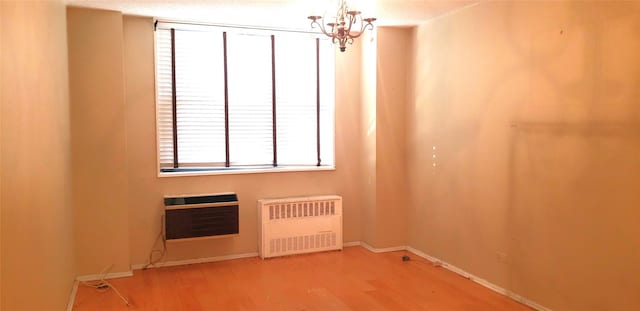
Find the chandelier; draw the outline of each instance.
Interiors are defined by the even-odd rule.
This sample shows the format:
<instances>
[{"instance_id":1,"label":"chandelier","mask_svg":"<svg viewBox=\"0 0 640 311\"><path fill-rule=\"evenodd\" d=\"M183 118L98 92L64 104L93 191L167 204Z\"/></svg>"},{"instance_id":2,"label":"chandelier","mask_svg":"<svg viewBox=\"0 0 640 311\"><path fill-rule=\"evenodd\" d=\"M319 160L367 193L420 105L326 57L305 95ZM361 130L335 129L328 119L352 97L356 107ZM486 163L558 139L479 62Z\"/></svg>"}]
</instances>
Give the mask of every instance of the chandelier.
<instances>
[{"instance_id":1,"label":"chandelier","mask_svg":"<svg viewBox=\"0 0 640 311\"><path fill-rule=\"evenodd\" d=\"M357 38L361 36L367 28L373 30L373 23L377 18L362 18L360 11L349 10L346 4L345 0L340 0L338 10L335 17L325 24L318 22L324 17L320 16L311 16L307 17L311 20L311 28L319 27L324 34L331 38L333 43L339 43L340 51L345 52L347 43L353 44L355 38Z\"/></svg>"}]
</instances>

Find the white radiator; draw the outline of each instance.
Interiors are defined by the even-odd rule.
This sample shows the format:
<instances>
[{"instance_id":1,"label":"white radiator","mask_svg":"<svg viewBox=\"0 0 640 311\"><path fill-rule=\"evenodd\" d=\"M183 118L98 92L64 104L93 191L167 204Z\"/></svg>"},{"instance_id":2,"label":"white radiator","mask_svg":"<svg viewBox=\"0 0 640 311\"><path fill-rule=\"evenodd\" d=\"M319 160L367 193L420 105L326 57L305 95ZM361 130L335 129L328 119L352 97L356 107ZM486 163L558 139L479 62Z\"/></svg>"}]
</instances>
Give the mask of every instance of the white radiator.
<instances>
[{"instance_id":1,"label":"white radiator","mask_svg":"<svg viewBox=\"0 0 640 311\"><path fill-rule=\"evenodd\" d=\"M258 212L260 224L259 233L259 252L262 259L266 258L296 254L333 250L341 250L343 246L342 229L342 197L335 195L328 195L324 196L300 197L277 199L264 199L258 201Z\"/></svg>"}]
</instances>

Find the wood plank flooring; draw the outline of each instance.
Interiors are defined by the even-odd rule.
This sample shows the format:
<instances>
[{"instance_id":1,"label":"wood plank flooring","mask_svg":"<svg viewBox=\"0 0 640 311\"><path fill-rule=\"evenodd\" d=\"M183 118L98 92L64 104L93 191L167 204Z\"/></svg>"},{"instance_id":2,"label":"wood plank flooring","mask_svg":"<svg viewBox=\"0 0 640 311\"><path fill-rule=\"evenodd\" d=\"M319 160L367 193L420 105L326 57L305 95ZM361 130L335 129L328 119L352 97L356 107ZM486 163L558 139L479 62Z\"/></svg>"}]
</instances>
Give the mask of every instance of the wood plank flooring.
<instances>
[{"instance_id":1,"label":"wood plank flooring","mask_svg":"<svg viewBox=\"0 0 640 311\"><path fill-rule=\"evenodd\" d=\"M527 307L442 268L435 267L428 261L404 251L375 254L361 247L347 247L342 251L301 255L263 260L259 258L248 258L219 262L134 271L133 277L108 280L132 303L127 307L112 290L102 291L80 285L73 310L165 310L169 311L228 310L442 310L450 311L463 310L532 310ZM403 255L411 256L411 260L406 262L400 260Z\"/></svg>"}]
</instances>

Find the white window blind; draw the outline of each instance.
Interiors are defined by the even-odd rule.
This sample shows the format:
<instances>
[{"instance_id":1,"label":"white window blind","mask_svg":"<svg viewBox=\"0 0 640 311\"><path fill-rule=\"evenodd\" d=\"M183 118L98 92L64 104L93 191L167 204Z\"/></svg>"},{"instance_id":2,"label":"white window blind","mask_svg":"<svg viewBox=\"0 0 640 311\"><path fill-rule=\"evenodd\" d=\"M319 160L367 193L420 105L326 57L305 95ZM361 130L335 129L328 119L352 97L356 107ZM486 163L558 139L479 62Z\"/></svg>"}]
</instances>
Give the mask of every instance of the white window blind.
<instances>
[{"instance_id":1,"label":"white window blind","mask_svg":"<svg viewBox=\"0 0 640 311\"><path fill-rule=\"evenodd\" d=\"M159 159L161 167L173 167L173 133L172 100L172 69L171 34L169 30L162 30L158 29L156 32L156 90L157 112L157 123L159 151Z\"/></svg>"},{"instance_id":2,"label":"white window blind","mask_svg":"<svg viewBox=\"0 0 640 311\"><path fill-rule=\"evenodd\" d=\"M272 88L271 36L244 34L229 34L228 39L228 55L229 123L230 157L231 165L273 165L273 145Z\"/></svg>"},{"instance_id":3,"label":"white window blind","mask_svg":"<svg viewBox=\"0 0 640 311\"><path fill-rule=\"evenodd\" d=\"M299 38L288 36L277 40L275 47L276 62L277 118L277 137L279 162L287 163L293 165L313 165L317 163L317 139L310 139L316 136L317 123L316 112L316 96L307 96L316 93L316 40L312 38ZM300 79L305 76L315 77L312 79Z\"/></svg>"},{"instance_id":4,"label":"white window blind","mask_svg":"<svg viewBox=\"0 0 640 311\"><path fill-rule=\"evenodd\" d=\"M158 137L160 168L164 172L194 169L230 169L248 167L333 166L334 138L334 51L329 41L317 39L308 34L260 31L211 26L175 27L156 28L156 64Z\"/></svg>"},{"instance_id":5,"label":"white window blind","mask_svg":"<svg viewBox=\"0 0 640 311\"><path fill-rule=\"evenodd\" d=\"M320 42L320 60L319 64L320 70L320 84L321 88L320 97L320 127L321 131L320 140L320 151L322 163L334 164L334 139L335 135L334 131L335 125L334 118L335 114L334 110L335 102L335 67L334 52L335 48L329 40Z\"/></svg>"},{"instance_id":6,"label":"white window blind","mask_svg":"<svg viewBox=\"0 0 640 311\"><path fill-rule=\"evenodd\" d=\"M177 103L177 136L179 165L204 165L225 166L224 83L223 67L224 65L222 32L175 31L175 60Z\"/></svg>"}]
</instances>

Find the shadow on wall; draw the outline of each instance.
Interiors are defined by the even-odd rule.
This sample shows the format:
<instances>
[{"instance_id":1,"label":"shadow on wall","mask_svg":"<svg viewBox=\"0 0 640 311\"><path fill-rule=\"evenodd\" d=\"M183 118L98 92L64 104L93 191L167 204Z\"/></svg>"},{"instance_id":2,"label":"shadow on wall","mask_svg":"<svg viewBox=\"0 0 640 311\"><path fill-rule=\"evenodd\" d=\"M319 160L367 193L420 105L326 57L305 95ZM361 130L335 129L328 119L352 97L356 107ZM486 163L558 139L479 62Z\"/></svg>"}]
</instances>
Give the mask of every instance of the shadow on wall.
<instances>
[{"instance_id":1,"label":"shadow on wall","mask_svg":"<svg viewBox=\"0 0 640 311\"><path fill-rule=\"evenodd\" d=\"M618 261L638 262L638 242L640 234L637 224L637 208L640 204L640 194L637 189L640 178L640 124L616 124L519 123L512 127L512 136L509 166L510 178L509 205L507 221L510 239L507 252L510 256L509 269L509 286L519 292L533 292L548 291L561 295L571 290L592 294L584 298L588 305L568 305L573 310L598 306L606 307L610 296L598 289L605 283L614 283L620 294L618 299L633 299L638 286L639 269Z\"/></svg>"},{"instance_id":2,"label":"shadow on wall","mask_svg":"<svg viewBox=\"0 0 640 311\"><path fill-rule=\"evenodd\" d=\"M412 206L410 244L421 250L553 310L635 310L639 308L640 263L640 190L640 8L640 2L519 2L486 2L419 26L415 32L413 105L408 107L409 167Z\"/></svg>"},{"instance_id":3,"label":"shadow on wall","mask_svg":"<svg viewBox=\"0 0 640 311\"><path fill-rule=\"evenodd\" d=\"M519 293L533 293L527 297L535 301L546 301L551 292L553 304L567 310L602 310L610 308L612 290L616 292L617 306L634 309L638 302L634 300L640 285L640 269L631 263L640 261L640 231L637 224L640 195L637 188L640 177L640 105L639 99L640 70L629 68L639 65L638 58L627 53L630 47L634 53L640 51L638 40L628 40L640 37L640 14L623 6L600 3L585 4L569 3L565 10L538 9L554 13L563 23L549 22L531 32L529 40L522 40L522 33L508 32L512 49L518 53L533 93L516 114L527 120L544 120L513 122L510 133L508 169L508 212L506 221L509 238L507 247L508 287ZM509 7L505 29L518 29L521 6ZM579 301L573 293L584 293ZM536 293L546 293L545 297L535 297Z\"/></svg>"}]
</instances>

